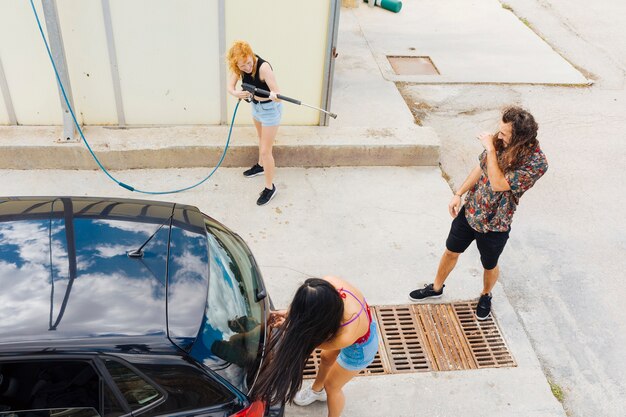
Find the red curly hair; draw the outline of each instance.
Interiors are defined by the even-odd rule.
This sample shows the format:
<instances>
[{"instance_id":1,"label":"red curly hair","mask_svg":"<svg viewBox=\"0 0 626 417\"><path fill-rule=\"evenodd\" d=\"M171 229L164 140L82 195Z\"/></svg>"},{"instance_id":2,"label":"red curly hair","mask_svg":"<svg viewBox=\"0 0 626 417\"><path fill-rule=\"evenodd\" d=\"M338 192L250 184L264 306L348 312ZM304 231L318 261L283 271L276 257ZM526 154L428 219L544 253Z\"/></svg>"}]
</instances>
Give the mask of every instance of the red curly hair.
<instances>
[{"instance_id":1,"label":"red curly hair","mask_svg":"<svg viewBox=\"0 0 626 417\"><path fill-rule=\"evenodd\" d=\"M257 59L250 45L246 41L238 40L232 44L226 55L226 61L230 70L238 76L242 76L242 71L238 67L237 63L241 60L245 60L249 57L252 57L253 61L253 70L251 75L254 77L256 75L256 71Z\"/></svg>"}]
</instances>

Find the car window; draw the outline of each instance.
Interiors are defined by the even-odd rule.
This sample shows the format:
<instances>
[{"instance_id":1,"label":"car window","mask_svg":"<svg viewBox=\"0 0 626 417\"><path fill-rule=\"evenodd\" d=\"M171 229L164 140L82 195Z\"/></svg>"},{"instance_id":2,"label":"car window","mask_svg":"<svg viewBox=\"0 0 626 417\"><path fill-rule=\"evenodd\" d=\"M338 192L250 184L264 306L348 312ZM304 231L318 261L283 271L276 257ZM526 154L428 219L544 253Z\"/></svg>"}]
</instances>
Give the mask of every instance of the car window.
<instances>
[{"instance_id":1,"label":"car window","mask_svg":"<svg viewBox=\"0 0 626 417\"><path fill-rule=\"evenodd\" d=\"M100 404L102 380L90 362L78 360L74 361L66 360L61 361L51 360L33 360L28 361L0 362L0 378L2 385L0 392L0 411L25 410L47 410L59 408L87 408L100 409Z\"/></svg>"},{"instance_id":2,"label":"car window","mask_svg":"<svg viewBox=\"0 0 626 417\"><path fill-rule=\"evenodd\" d=\"M209 286L207 306L202 329L190 354L197 360L214 369L220 368L226 363L237 365L240 371L231 370L221 373L241 389L246 387L242 385L243 379L233 374L244 371L244 376L255 376L259 361L259 351L264 335L264 305L254 299L257 288L257 271L247 247L235 235L207 219L206 224L209 249Z\"/></svg>"},{"instance_id":3,"label":"car window","mask_svg":"<svg viewBox=\"0 0 626 417\"><path fill-rule=\"evenodd\" d=\"M105 417L116 417L127 414L124 410L120 405L117 399L113 393L108 385L104 385L103 392L102 415Z\"/></svg>"},{"instance_id":4,"label":"car window","mask_svg":"<svg viewBox=\"0 0 626 417\"><path fill-rule=\"evenodd\" d=\"M144 363L134 363L133 365L168 393L165 400L156 407L148 410L140 415L145 416L167 415L175 411L180 412L212 407L232 402L234 395L215 380L207 375L205 371L181 361L177 361L177 364L162 361L158 364Z\"/></svg>"},{"instance_id":5,"label":"car window","mask_svg":"<svg viewBox=\"0 0 626 417\"><path fill-rule=\"evenodd\" d=\"M104 363L112 378L130 407L134 411L152 405L159 401L164 396L156 388L134 371L117 361L106 359Z\"/></svg>"}]
</instances>

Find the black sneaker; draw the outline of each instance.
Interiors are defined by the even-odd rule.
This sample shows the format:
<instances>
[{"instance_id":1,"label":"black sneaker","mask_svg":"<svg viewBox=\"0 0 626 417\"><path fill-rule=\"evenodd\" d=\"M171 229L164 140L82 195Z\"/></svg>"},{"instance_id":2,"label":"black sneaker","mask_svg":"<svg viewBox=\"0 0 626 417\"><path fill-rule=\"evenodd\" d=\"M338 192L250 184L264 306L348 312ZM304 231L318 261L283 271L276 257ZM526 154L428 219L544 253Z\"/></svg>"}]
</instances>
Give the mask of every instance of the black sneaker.
<instances>
[{"instance_id":1,"label":"black sneaker","mask_svg":"<svg viewBox=\"0 0 626 417\"><path fill-rule=\"evenodd\" d=\"M486 320L491 314L491 301L492 297L490 293L485 295L481 295L478 302L476 312L476 318L479 320Z\"/></svg>"},{"instance_id":2,"label":"black sneaker","mask_svg":"<svg viewBox=\"0 0 626 417\"><path fill-rule=\"evenodd\" d=\"M430 284L424 285L424 288L419 289L412 291L409 295L409 299L416 302L421 301L427 298L440 298L443 294L443 289L445 285L442 286L441 290L437 292L433 288L434 284Z\"/></svg>"},{"instance_id":3,"label":"black sneaker","mask_svg":"<svg viewBox=\"0 0 626 417\"><path fill-rule=\"evenodd\" d=\"M254 177L260 175L264 173L264 168L257 163L249 169L243 172L244 177L249 178Z\"/></svg>"},{"instance_id":4,"label":"black sneaker","mask_svg":"<svg viewBox=\"0 0 626 417\"><path fill-rule=\"evenodd\" d=\"M260 196L257 201L257 205L261 206L266 204L276 195L277 191L277 190L274 184L273 184L271 190L267 188L264 188L262 192L261 191Z\"/></svg>"}]
</instances>

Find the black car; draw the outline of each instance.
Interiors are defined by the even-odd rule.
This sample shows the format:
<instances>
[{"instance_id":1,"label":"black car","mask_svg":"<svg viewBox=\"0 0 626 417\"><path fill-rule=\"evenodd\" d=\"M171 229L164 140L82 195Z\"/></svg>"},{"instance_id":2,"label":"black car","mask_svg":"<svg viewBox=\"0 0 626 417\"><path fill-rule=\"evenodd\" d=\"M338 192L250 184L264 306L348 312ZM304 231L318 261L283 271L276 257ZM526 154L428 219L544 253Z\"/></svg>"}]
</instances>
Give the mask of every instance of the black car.
<instances>
[{"instance_id":1,"label":"black car","mask_svg":"<svg viewBox=\"0 0 626 417\"><path fill-rule=\"evenodd\" d=\"M246 395L254 383L263 357L270 304L259 270L249 249L240 237L193 206L151 201L99 198L56 197L0 198L0 416L216 416L259 417L267 414L263 403L251 401Z\"/></svg>"}]
</instances>

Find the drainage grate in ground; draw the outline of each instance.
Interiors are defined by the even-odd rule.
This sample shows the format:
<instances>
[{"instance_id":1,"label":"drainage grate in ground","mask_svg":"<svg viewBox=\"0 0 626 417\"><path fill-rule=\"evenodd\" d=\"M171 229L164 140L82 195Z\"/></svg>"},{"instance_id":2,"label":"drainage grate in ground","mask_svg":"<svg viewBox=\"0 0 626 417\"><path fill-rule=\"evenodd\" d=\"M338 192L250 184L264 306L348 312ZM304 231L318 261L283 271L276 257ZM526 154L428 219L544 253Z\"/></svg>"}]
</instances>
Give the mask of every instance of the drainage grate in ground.
<instances>
[{"instance_id":1,"label":"drainage grate in ground","mask_svg":"<svg viewBox=\"0 0 626 417\"><path fill-rule=\"evenodd\" d=\"M478 368L503 367L514 367L516 364L507 346L493 317L483 321L477 321L474 315L476 307L476 302L456 303L452 305L454 309L473 354Z\"/></svg>"},{"instance_id":2,"label":"drainage grate in ground","mask_svg":"<svg viewBox=\"0 0 626 417\"><path fill-rule=\"evenodd\" d=\"M314 379L316 376L319 368L320 360L320 352L321 352L318 348L309 358L305 367L303 379ZM388 367L383 365L380 354L380 346L379 348L379 353L377 353L373 363L367 368L359 373L359 376L366 376L382 374L386 374L389 372L385 369Z\"/></svg>"},{"instance_id":3,"label":"drainage grate in ground","mask_svg":"<svg viewBox=\"0 0 626 417\"><path fill-rule=\"evenodd\" d=\"M371 307L374 318L377 322L379 330L379 351L373 364L358 375L369 375L435 371L460 370L494 367L515 367L516 363L510 353L493 317L479 322L475 317L476 301L447 304L421 304ZM312 378L316 376L320 361L320 351L316 350L307 363L303 378Z\"/></svg>"},{"instance_id":4,"label":"drainage grate in ground","mask_svg":"<svg viewBox=\"0 0 626 417\"><path fill-rule=\"evenodd\" d=\"M379 348L379 352L383 352L388 359L390 373L400 373L426 371L431 370L430 361L426 352L424 352L419 322L410 305L401 305L399 306L377 306L373 307L378 326L382 337L382 344Z\"/></svg>"},{"instance_id":5,"label":"drainage grate in ground","mask_svg":"<svg viewBox=\"0 0 626 417\"><path fill-rule=\"evenodd\" d=\"M423 304L411 306L418 320L422 336L421 340L429 355L433 370L441 371L454 370L475 369L476 365L470 348L465 338L454 310L451 304Z\"/></svg>"},{"instance_id":6,"label":"drainage grate in ground","mask_svg":"<svg viewBox=\"0 0 626 417\"><path fill-rule=\"evenodd\" d=\"M386 56L395 74L400 75L438 75L440 74L430 58L427 56Z\"/></svg>"}]
</instances>

